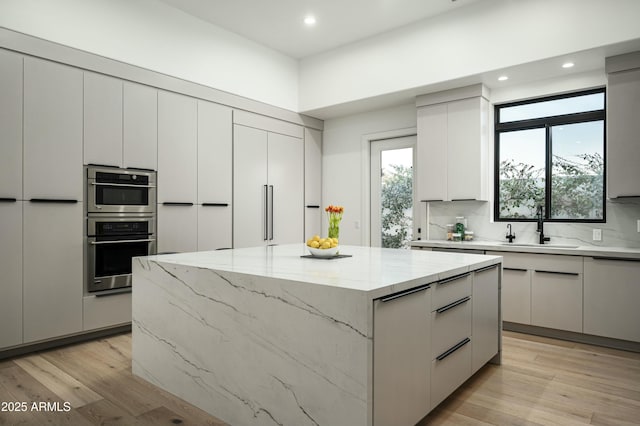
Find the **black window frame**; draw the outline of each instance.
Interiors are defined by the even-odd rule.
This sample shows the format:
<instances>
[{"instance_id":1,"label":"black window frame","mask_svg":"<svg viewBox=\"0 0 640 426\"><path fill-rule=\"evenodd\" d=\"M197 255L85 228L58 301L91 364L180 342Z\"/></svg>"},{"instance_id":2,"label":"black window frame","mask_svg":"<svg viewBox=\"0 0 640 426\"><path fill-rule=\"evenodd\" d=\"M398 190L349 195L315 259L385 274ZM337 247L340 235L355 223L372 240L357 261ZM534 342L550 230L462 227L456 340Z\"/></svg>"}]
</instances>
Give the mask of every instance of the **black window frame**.
<instances>
[{"instance_id":1,"label":"black window frame","mask_svg":"<svg viewBox=\"0 0 640 426\"><path fill-rule=\"evenodd\" d=\"M551 206L552 166L552 141L550 129L555 126L597 121L603 121L603 180L602 203L602 219L568 219L550 218L550 208L545 208L543 220L547 222L570 223L606 223L606 178L607 174L606 147L607 126L606 115L607 95L605 87L592 89L502 104L495 104L494 109L494 222L536 222L537 218L500 218L500 149L499 134L511 131L538 129L545 128L545 206ZM588 95L602 93L604 97L604 108L600 110L575 113L500 123L500 110L504 108Z\"/></svg>"}]
</instances>

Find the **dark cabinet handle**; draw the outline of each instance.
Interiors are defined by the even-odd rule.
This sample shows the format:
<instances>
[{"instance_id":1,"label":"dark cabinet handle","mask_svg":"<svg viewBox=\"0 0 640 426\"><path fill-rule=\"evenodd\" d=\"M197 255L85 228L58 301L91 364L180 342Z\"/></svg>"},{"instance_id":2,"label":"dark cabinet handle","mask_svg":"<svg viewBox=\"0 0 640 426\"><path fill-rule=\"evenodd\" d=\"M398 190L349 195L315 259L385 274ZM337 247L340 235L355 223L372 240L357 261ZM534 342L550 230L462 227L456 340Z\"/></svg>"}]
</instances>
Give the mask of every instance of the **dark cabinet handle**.
<instances>
[{"instance_id":1,"label":"dark cabinet handle","mask_svg":"<svg viewBox=\"0 0 640 426\"><path fill-rule=\"evenodd\" d=\"M472 299L469 295L467 297L451 303L450 304L440 308L436 310L436 313L443 313L447 311L465 303Z\"/></svg>"},{"instance_id":2,"label":"dark cabinet handle","mask_svg":"<svg viewBox=\"0 0 640 426\"><path fill-rule=\"evenodd\" d=\"M202 206L209 207L226 207L230 205L227 203L202 203Z\"/></svg>"},{"instance_id":3,"label":"dark cabinet handle","mask_svg":"<svg viewBox=\"0 0 640 426\"><path fill-rule=\"evenodd\" d=\"M600 260L619 261L636 262L640 262L640 258L631 258L613 257L600 256L596 257L593 257L594 260Z\"/></svg>"},{"instance_id":4,"label":"dark cabinet handle","mask_svg":"<svg viewBox=\"0 0 640 426\"><path fill-rule=\"evenodd\" d=\"M426 284L415 288L403 291L381 298L381 302L386 302L400 298L405 296L425 290L430 288L430 284Z\"/></svg>"},{"instance_id":5,"label":"dark cabinet handle","mask_svg":"<svg viewBox=\"0 0 640 426\"><path fill-rule=\"evenodd\" d=\"M0 198L0 202L8 202L6 203L13 202L17 202L17 199L15 198Z\"/></svg>"},{"instance_id":6,"label":"dark cabinet handle","mask_svg":"<svg viewBox=\"0 0 640 426\"><path fill-rule=\"evenodd\" d=\"M193 206L194 204L195 203L187 202L163 202L162 205L165 206Z\"/></svg>"},{"instance_id":7,"label":"dark cabinet handle","mask_svg":"<svg viewBox=\"0 0 640 426\"><path fill-rule=\"evenodd\" d=\"M421 202L440 202L444 200L441 199L424 199L426 200L421 200Z\"/></svg>"},{"instance_id":8,"label":"dark cabinet handle","mask_svg":"<svg viewBox=\"0 0 640 426\"><path fill-rule=\"evenodd\" d=\"M470 275L472 273L468 272L463 274L462 274L452 277L440 281L439 280L437 284L441 285L450 283L451 282L464 278Z\"/></svg>"},{"instance_id":9,"label":"dark cabinet handle","mask_svg":"<svg viewBox=\"0 0 640 426\"><path fill-rule=\"evenodd\" d=\"M450 201L477 201L477 199L473 198L465 198L461 199L453 199Z\"/></svg>"},{"instance_id":10,"label":"dark cabinet handle","mask_svg":"<svg viewBox=\"0 0 640 426\"><path fill-rule=\"evenodd\" d=\"M321 207L318 205L306 205L307 208L311 208L318 209Z\"/></svg>"},{"instance_id":11,"label":"dark cabinet handle","mask_svg":"<svg viewBox=\"0 0 640 426\"><path fill-rule=\"evenodd\" d=\"M481 268L477 270L476 270L472 272L478 273L485 272L493 269L498 267L498 265L492 265L490 266Z\"/></svg>"},{"instance_id":12,"label":"dark cabinet handle","mask_svg":"<svg viewBox=\"0 0 640 426\"><path fill-rule=\"evenodd\" d=\"M504 267L503 270L508 271L526 272L528 270L526 269L516 268L512 268Z\"/></svg>"},{"instance_id":13,"label":"dark cabinet handle","mask_svg":"<svg viewBox=\"0 0 640 426\"><path fill-rule=\"evenodd\" d=\"M78 203L78 200L74 199L48 199L34 198L29 200L30 202L37 203L58 203L73 204Z\"/></svg>"},{"instance_id":14,"label":"dark cabinet handle","mask_svg":"<svg viewBox=\"0 0 640 426\"><path fill-rule=\"evenodd\" d=\"M437 361L440 361L444 359L471 341L468 337L463 340L437 357L436 358Z\"/></svg>"},{"instance_id":15,"label":"dark cabinet handle","mask_svg":"<svg viewBox=\"0 0 640 426\"><path fill-rule=\"evenodd\" d=\"M535 270L536 273L555 274L560 275L579 276L579 273L566 272L554 271L539 270Z\"/></svg>"}]
</instances>

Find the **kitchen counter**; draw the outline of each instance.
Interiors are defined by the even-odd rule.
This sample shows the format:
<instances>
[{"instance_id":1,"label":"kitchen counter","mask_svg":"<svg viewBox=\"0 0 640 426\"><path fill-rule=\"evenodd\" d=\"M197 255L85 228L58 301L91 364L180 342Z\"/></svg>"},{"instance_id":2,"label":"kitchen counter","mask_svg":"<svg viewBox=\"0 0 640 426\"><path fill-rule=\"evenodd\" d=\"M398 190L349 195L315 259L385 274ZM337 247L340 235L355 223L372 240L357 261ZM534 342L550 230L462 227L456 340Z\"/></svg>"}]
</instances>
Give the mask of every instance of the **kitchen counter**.
<instances>
[{"instance_id":1,"label":"kitchen counter","mask_svg":"<svg viewBox=\"0 0 640 426\"><path fill-rule=\"evenodd\" d=\"M533 243L529 244L501 242L481 241L456 242L441 240L418 240L411 242L411 248L439 248L473 250L498 251L549 254L556 254L591 257L605 257L629 259L640 259L640 248L607 247L589 246L577 246L546 244L542 245Z\"/></svg>"},{"instance_id":2,"label":"kitchen counter","mask_svg":"<svg viewBox=\"0 0 640 426\"><path fill-rule=\"evenodd\" d=\"M326 260L299 257L308 253L304 244L142 257L133 259L133 373L209 412L230 424L373 425L373 335L374 299L502 263L502 257L348 246L342 246L339 253L353 256Z\"/></svg>"}]
</instances>

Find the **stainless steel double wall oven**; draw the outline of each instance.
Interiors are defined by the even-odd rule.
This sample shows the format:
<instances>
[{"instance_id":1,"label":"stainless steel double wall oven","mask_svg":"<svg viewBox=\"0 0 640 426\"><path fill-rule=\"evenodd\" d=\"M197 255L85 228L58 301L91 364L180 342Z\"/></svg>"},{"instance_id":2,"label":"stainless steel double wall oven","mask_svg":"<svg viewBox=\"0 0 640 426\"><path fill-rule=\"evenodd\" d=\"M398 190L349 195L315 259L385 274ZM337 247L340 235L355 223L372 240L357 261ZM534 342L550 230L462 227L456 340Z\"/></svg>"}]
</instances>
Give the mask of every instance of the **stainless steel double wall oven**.
<instances>
[{"instance_id":1,"label":"stainless steel double wall oven","mask_svg":"<svg viewBox=\"0 0 640 426\"><path fill-rule=\"evenodd\" d=\"M98 166L86 166L86 266L86 284L88 293L105 292L116 289L125 290L132 286L132 257L156 254L156 172L147 170L126 169Z\"/></svg>"}]
</instances>

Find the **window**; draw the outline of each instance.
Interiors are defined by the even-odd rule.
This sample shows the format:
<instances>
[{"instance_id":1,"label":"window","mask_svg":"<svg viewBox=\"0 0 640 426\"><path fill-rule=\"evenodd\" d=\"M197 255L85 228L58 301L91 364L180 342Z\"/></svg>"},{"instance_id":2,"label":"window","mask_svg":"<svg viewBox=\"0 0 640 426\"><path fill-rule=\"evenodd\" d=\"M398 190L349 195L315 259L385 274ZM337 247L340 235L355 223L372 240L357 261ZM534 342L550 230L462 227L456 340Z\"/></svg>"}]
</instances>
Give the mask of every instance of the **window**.
<instances>
[{"instance_id":1,"label":"window","mask_svg":"<svg viewBox=\"0 0 640 426\"><path fill-rule=\"evenodd\" d=\"M563 222L605 222L604 162L605 142L605 89L598 89L589 91L495 106L495 201L494 217L496 221L535 221L538 206L544 206L544 220Z\"/></svg>"}]
</instances>

